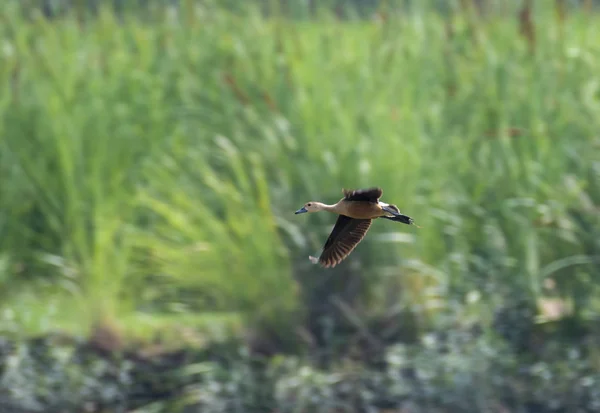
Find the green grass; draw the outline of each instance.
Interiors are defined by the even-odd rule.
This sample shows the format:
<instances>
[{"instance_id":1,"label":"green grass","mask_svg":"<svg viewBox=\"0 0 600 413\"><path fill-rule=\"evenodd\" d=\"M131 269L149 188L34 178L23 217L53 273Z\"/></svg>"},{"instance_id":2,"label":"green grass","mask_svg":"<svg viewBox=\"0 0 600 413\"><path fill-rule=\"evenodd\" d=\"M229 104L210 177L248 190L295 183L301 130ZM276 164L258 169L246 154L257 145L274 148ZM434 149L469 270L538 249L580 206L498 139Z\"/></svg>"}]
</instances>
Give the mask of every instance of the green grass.
<instances>
[{"instance_id":1,"label":"green grass","mask_svg":"<svg viewBox=\"0 0 600 413\"><path fill-rule=\"evenodd\" d=\"M0 160L0 255L1 319L29 333L60 327L82 332L98 319L115 319L135 330L137 314L168 315L225 312L285 327L303 309L299 286L313 274L327 280L328 272L309 265L306 255L318 253L334 220L331 215L295 216L292 212L308 200L337 201L343 187L382 186L385 199L416 219L422 230L378 221L342 269L360 262L370 313L410 304L426 324L434 321L439 310L464 301L469 292L480 291L486 298L477 309L485 318L499 302L521 291L533 300L544 295L543 280L549 276L557 282L558 294L572 301L580 314L596 313L600 247L600 72L598 16L575 11L561 35L552 10L537 9L537 51L532 55L509 14L479 21L476 43L462 13L454 14L455 38L446 38L443 18L423 2L421 8L380 21L337 20L328 10L309 22L263 17L251 6L244 15L211 8L190 8L182 21L161 10L143 22L130 13L119 19L106 9L81 25L73 14L49 22L35 17L27 21L7 5L2 10L0 68Z\"/></svg>"}]
</instances>

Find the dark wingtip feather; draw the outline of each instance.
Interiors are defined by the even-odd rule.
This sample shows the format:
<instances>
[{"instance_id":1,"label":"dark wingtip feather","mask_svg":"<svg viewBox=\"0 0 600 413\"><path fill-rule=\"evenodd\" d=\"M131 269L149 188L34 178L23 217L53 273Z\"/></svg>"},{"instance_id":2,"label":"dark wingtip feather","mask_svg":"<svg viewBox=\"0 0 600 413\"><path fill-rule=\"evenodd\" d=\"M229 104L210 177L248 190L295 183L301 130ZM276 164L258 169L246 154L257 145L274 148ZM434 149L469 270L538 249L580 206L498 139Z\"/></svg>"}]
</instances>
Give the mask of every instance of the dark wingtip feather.
<instances>
[{"instance_id":1,"label":"dark wingtip feather","mask_svg":"<svg viewBox=\"0 0 600 413\"><path fill-rule=\"evenodd\" d=\"M343 189L344 198L349 201L365 201L370 202L377 203L379 199L383 193L382 189L378 187L369 187L371 188L353 190Z\"/></svg>"}]
</instances>

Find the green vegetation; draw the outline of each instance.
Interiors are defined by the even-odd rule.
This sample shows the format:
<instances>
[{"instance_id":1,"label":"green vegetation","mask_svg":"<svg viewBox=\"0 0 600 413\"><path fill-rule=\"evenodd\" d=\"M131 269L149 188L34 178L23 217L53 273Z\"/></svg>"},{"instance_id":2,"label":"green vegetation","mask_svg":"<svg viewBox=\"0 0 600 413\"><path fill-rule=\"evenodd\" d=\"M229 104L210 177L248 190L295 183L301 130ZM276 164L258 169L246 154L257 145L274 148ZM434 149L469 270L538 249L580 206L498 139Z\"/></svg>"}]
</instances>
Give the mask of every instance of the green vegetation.
<instances>
[{"instance_id":1,"label":"green vegetation","mask_svg":"<svg viewBox=\"0 0 600 413\"><path fill-rule=\"evenodd\" d=\"M440 14L425 0L399 11L384 8L374 19L340 18L331 9L317 9L311 19L262 14L254 5L234 12L184 1L180 11L153 7L141 18L131 11L118 16L105 7L92 17L76 10L49 20L32 11L23 16L14 2L0 7L0 242L0 323L3 335L17 342L56 331L87 338L109 329L119 349L161 338L163 347L200 347L243 337L267 352L326 353L325 364L355 349L397 343L419 343L429 331L478 332L468 344L505 378L517 373L521 350L534 365L534 352L559 360L546 369L559 378L563 368L588 378L598 373L600 357L577 334L596 334L600 294L600 16L575 8L562 23L553 8L539 5L529 21L507 6L482 16L457 8ZM296 216L292 213L307 200L337 201L342 189L376 185L383 187L385 200L399 205L422 229L378 221L348 260L334 270L321 270L307 260L321 248L333 221L332 215ZM452 354L431 368L434 350L404 349L418 367L441 381L408 385L388 366L380 381L391 399L412 386L436 394L453 388L458 399L479 383L492 395L496 387L482 379L483 367L455 340ZM530 347L537 333L551 342L576 342L584 364L565 368L567 356L551 344L547 354ZM335 374L321 377L305 364L319 397L334 399ZM298 392L269 376L274 389L284 386L280 410L314 391ZM412 401L464 409L489 406L436 401L423 393ZM558 378L556 387L545 382L549 393L570 394ZM469 376L458 391L448 384L462 374ZM0 361L0 378L19 389L19 381L9 381ZM279 361L270 360L262 374L272 374ZM468 365L452 376L459 359ZM488 346L504 358L491 360Z\"/></svg>"}]
</instances>

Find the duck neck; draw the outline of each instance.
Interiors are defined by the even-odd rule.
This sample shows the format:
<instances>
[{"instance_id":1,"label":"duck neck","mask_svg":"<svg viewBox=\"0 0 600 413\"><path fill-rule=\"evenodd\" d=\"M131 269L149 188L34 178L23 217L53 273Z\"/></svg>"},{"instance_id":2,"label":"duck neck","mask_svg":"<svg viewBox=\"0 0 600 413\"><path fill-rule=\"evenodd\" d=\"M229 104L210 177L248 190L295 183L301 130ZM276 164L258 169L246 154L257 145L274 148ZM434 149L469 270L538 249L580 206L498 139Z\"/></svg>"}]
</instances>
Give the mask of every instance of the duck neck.
<instances>
[{"instance_id":1,"label":"duck neck","mask_svg":"<svg viewBox=\"0 0 600 413\"><path fill-rule=\"evenodd\" d=\"M321 205L321 209L327 211L331 212L335 212L337 204L330 205L328 204L320 203Z\"/></svg>"}]
</instances>

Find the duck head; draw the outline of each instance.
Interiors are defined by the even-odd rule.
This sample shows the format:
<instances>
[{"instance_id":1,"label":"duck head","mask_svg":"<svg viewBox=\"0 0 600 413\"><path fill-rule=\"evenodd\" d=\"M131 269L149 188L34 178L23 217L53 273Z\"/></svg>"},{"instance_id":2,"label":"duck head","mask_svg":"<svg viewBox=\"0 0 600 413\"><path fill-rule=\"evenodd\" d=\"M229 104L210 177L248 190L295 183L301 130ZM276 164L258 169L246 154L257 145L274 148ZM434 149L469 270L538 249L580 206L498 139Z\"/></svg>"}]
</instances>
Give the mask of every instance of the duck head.
<instances>
[{"instance_id":1,"label":"duck head","mask_svg":"<svg viewBox=\"0 0 600 413\"><path fill-rule=\"evenodd\" d=\"M325 204L318 202L311 201L311 202L306 203L303 207L296 211L295 214L309 213L316 212L323 210L325 206Z\"/></svg>"}]
</instances>

